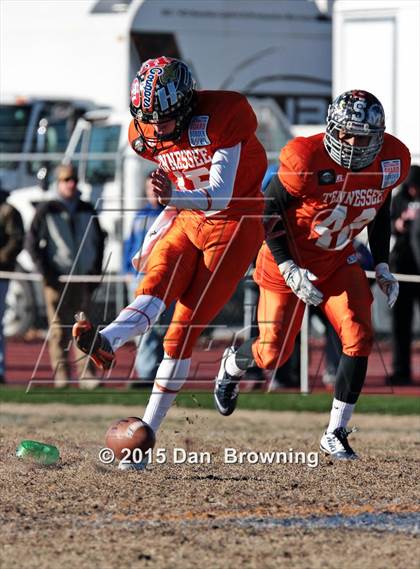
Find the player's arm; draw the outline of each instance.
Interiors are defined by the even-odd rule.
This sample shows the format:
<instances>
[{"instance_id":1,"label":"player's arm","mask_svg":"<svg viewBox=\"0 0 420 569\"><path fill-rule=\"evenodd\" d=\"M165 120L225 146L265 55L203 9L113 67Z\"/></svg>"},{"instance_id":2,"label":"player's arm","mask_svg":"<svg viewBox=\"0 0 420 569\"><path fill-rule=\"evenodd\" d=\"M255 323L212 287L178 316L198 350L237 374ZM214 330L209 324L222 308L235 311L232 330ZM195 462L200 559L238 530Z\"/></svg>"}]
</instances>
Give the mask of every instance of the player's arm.
<instances>
[{"instance_id":1,"label":"player's arm","mask_svg":"<svg viewBox=\"0 0 420 569\"><path fill-rule=\"evenodd\" d=\"M280 181L277 175L274 175L268 185L264 195L265 200L264 217L264 224L266 235L266 242L275 260L278 265L288 260L293 260L288 244L285 223L285 211L297 200L288 192Z\"/></svg>"},{"instance_id":2,"label":"player's arm","mask_svg":"<svg viewBox=\"0 0 420 569\"><path fill-rule=\"evenodd\" d=\"M266 230L266 242L273 256L286 283L292 290L303 302L316 306L322 302L323 298L323 294L313 285L311 281L316 280L316 276L306 269L298 266L294 260L287 241L286 210L297 201L297 198L292 196L286 189L277 176L274 175L265 193L265 201L264 222Z\"/></svg>"},{"instance_id":3,"label":"player's arm","mask_svg":"<svg viewBox=\"0 0 420 569\"><path fill-rule=\"evenodd\" d=\"M257 127L257 118L248 101L243 95L238 93L226 95L224 112L216 111L209 122L209 137L217 149L213 155L209 173L209 181L205 187L196 187L191 190L172 190L169 195L163 196L160 200L163 205L169 205L181 209L189 209L207 211L218 211L226 209L231 202L243 145L254 135Z\"/></svg>"},{"instance_id":4,"label":"player's arm","mask_svg":"<svg viewBox=\"0 0 420 569\"><path fill-rule=\"evenodd\" d=\"M398 282L392 274L389 269L388 263L390 246L391 224L391 193L390 191L385 201L379 210L375 218L368 226L368 230L369 244L374 262L377 283L388 299L388 305L391 309L397 300L399 290L399 286Z\"/></svg>"},{"instance_id":5,"label":"player's arm","mask_svg":"<svg viewBox=\"0 0 420 569\"><path fill-rule=\"evenodd\" d=\"M390 191L385 201L375 217L368 225L368 232L369 244L375 266L381 263L388 263L390 248L391 224L391 193Z\"/></svg>"},{"instance_id":6,"label":"player's arm","mask_svg":"<svg viewBox=\"0 0 420 569\"><path fill-rule=\"evenodd\" d=\"M241 142L232 147L218 149L213 156L209 176L209 182L207 187L189 190L172 190L170 182L165 173L161 170L156 171L152 176L156 195L162 205L169 205L178 209L187 209L207 211L214 210L219 211L227 208L232 198L235 181L241 153Z\"/></svg>"}]
</instances>

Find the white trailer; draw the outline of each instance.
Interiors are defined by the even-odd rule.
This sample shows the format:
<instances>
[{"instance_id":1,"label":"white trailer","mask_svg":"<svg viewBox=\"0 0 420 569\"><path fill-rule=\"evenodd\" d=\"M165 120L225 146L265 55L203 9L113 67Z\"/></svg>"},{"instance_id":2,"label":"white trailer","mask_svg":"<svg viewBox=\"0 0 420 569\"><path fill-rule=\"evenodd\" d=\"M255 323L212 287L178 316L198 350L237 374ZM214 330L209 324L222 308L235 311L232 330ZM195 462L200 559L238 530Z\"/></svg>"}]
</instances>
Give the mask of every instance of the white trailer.
<instances>
[{"instance_id":1,"label":"white trailer","mask_svg":"<svg viewBox=\"0 0 420 569\"><path fill-rule=\"evenodd\" d=\"M331 94L331 20L328 1L326 11L320 11L322 0L211 0L85 0L53 2L49 0L0 0L0 64L2 71L0 98L6 93L16 95L73 97L92 100L126 113L130 83L141 62L148 58L163 54L182 58L192 66L199 89L235 89L249 96L273 97L280 105L291 124L314 124L323 123Z\"/></svg>"},{"instance_id":2,"label":"white trailer","mask_svg":"<svg viewBox=\"0 0 420 569\"><path fill-rule=\"evenodd\" d=\"M413 163L420 163L420 4L417 0L336 0L333 9L333 96L352 88L366 89L376 95L382 101L386 114L387 131L401 139L411 151Z\"/></svg>"}]
</instances>

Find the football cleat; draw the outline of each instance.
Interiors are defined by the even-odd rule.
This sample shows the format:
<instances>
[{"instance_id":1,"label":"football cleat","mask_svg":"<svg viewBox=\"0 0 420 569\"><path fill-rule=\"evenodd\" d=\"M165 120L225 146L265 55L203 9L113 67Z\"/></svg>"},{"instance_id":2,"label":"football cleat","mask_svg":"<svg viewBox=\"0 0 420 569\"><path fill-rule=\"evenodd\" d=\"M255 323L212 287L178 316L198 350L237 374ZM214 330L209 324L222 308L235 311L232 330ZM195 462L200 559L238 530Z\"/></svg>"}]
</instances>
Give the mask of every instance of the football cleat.
<instances>
[{"instance_id":1,"label":"football cleat","mask_svg":"<svg viewBox=\"0 0 420 569\"><path fill-rule=\"evenodd\" d=\"M222 357L221 364L216 380L214 392L214 399L216 408L222 415L227 416L231 415L235 410L239 393L239 384L240 378L233 377L227 373L225 368L227 359L231 354L235 353L234 347L229 347L225 349Z\"/></svg>"},{"instance_id":2,"label":"football cleat","mask_svg":"<svg viewBox=\"0 0 420 569\"><path fill-rule=\"evenodd\" d=\"M341 460L353 460L358 458L358 456L349 445L348 440L348 435L355 431L357 429L348 430L343 427L339 427L331 433L324 432L320 442L320 451L334 459Z\"/></svg>"},{"instance_id":3,"label":"football cleat","mask_svg":"<svg viewBox=\"0 0 420 569\"><path fill-rule=\"evenodd\" d=\"M148 464L148 458L146 455L141 461L137 463L131 462L120 462L118 466L118 470L131 471L145 471Z\"/></svg>"},{"instance_id":4,"label":"football cleat","mask_svg":"<svg viewBox=\"0 0 420 569\"><path fill-rule=\"evenodd\" d=\"M106 370L111 368L115 361L115 355L109 342L105 337L95 330L92 324L83 312L78 312L75 316L76 322L73 326L72 333L75 342L78 348L90 357L93 362L98 368Z\"/></svg>"}]
</instances>

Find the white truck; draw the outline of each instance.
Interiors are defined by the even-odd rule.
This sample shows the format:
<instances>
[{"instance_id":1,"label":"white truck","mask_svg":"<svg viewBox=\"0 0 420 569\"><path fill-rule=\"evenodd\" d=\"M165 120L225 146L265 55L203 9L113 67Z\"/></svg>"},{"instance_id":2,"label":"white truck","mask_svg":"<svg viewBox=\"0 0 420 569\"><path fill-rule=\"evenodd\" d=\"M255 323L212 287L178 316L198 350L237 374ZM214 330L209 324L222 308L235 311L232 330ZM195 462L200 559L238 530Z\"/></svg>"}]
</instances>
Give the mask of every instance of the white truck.
<instances>
[{"instance_id":1,"label":"white truck","mask_svg":"<svg viewBox=\"0 0 420 569\"><path fill-rule=\"evenodd\" d=\"M48 164L57 160L57 155L64 153L77 120L86 112L94 108L94 103L88 100L68 99L48 97L26 97L21 95L13 97L4 95L1 99L0 108L0 188L9 191L39 183L45 188L48 183L47 175ZM38 159L34 154L43 154L42 160ZM28 161L25 156L33 156Z\"/></svg>"},{"instance_id":2,"label":"white truck","mask_svg":"<svg viewBox=\"0 0 420 569\"><path fill-rule=\"evenodd\" d=\"M401 139L410 149L413 163L420 165L420 2L411 0L336 0L333 9L333 96L348 89L362 88L372 92L382 101L386 114L387 131Z\"/></svg>"}]
</instances>

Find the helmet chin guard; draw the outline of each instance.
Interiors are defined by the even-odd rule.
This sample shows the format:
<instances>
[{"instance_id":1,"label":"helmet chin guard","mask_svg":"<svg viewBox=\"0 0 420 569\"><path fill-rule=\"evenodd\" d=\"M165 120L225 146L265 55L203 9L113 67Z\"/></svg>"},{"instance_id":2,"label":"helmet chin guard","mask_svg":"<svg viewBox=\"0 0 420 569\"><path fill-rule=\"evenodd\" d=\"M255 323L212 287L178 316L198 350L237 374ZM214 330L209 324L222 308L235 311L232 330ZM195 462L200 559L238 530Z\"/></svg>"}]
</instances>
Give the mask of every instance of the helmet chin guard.
<instances>
[{"instance_id":1,"label":"helmet chin guard","mask_svg":"<svg viewBox=\"0 0 420 569\"><path fill-rule=\"evenodd\" d=\"M370 165L375 159L382 147L385 128L385 114L381 103L376 97L367 91L355 90L345 92L336 98L328 108L327 125L324 140L324 145L330 157L339 165L349 170L360 170ZM368 137L368 144L364 146L352 145L339 138L340 133L355 136Z\"/></svg>"}]
</instances>

